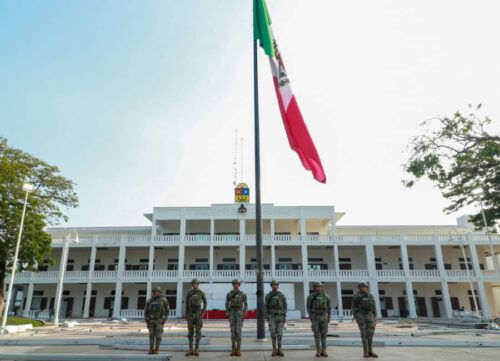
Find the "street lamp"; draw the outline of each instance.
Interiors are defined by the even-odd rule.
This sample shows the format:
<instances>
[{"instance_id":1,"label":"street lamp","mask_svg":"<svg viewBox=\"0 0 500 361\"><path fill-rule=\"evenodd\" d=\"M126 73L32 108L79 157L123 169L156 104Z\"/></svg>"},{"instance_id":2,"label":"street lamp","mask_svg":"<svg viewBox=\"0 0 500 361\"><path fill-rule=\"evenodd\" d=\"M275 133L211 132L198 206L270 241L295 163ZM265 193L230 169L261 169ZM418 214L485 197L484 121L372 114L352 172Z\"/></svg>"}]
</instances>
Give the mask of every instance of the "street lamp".
<instances>
[{"instance_id":1,"label":"street lamp","mask_svg":"<svg viewBox=\"0 0 500 361\"><path fill-rule=\"evenodd\" d=\"M70 242L79 243L79 238L78 233L75 228L74 231L69 233L65 238L65 240L62 252L60 264L58 283L57 285L55 302L55 306L54 325L59 323L60 310L63 290L63 286L64 276L66 271L66 267L68 255L69 246ZM71 237L74 232L75 236L73 241Z\"/></svg>"},{"instance_id":2,"label":"street lamp","mask_svg":"<svg viewBox=\"0 0 500 361\"><path fill-rule=\"evenodd\" d=\"M23 191L25 191L25 195L22 214L20 226L18 234L14 256L12 264L11 272L7 297L4 308L4 313L3 315L1 328L2 332L5 331L9 309L10 303L12 296L14 278L17 268L19 251L22 234L23 229L27 203L29 193L33 191L34 187L28 183L23 183Z\"/></svg>"},{"instance_id":3,"label":"street lamp","mask_svg":"<svg viewBox=\"0 0 500 361\"><path fill-rule=\"evenodd\" d=\"M472 192L476 197L476 198L479 202L481 210L484 226L487 237L488 237L490 252L495 273L500 279L500 275L496 257L494 250L491 236L487 222L484 210L483 202L482 201L483 189L479 188L475 188Z\"/></svg>"}]
</instances>

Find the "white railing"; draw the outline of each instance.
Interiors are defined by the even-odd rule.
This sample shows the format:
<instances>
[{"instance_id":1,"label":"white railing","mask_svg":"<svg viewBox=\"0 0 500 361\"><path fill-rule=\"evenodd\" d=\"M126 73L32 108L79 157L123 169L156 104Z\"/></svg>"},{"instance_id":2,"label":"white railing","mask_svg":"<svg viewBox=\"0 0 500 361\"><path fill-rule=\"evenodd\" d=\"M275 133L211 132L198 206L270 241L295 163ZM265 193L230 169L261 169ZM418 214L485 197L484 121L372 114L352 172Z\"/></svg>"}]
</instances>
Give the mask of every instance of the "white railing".
<instances>
[{"instance_id":1,"label":"white railing","mask_svg":"<svg viewBox=\"0 0 500 361\"><path fill-rule=\"evenodd\" d=\"M495 270L482 270L482 273L484 277L496 277L496 275L497 275Z\"/></svg>"},{"instance_id":2,"label":"white railing","mask_svg":"<svg viewBox=\"0 0 500 361\"><path fill-rule=\"evenodd\" d=\"M437 270L416 269L415 269L411 270L410 271L410 276L414 278L436 278L440 276L439 271Z\"/></svg>"},{"instance_id":3,"label":"white railing","mask_svg":"<svg viewBox=\"0 0 500 361\"><path fill-rule=\"evenodd\" d=\"M169 235L165 236L156 236L152 237L155 239L153 241L155 245L160 245L175 244L179 244L180 240L180 236L178 235Z\"/></svg>"},{"instance_id":4,"label":"white railing","mask_svg":"<svg viewBox=\"0 0 500 361\"><path fill-rule=\"evenodd\" d=\"M214 235L213 239L214 243L218 243L222 244L227 243L239 243L240 241L240 235Z\"/></svg>"},{"instance_id":5,"label":"white railing","mask_svg":"<svg viewBox=\"0 0 500 361\"><path fill-rule=\"evenodd\" d=\"M153 270L151 274L151 277L154 279L162 278L160 279L167 278L176 278L178 275L178 271L176 270Z\"/></svg>"},{"instance_id":6,"label":"white railing","mask_svg":"<svg viewBox=\"0 0 500 361\"><path fill-rule=\"evenodd\" d=\"M317 243L319 242L324 243L333 243L334 241L334 240L333 236L329 235L307 235L306 238L306 242Z\"/></svg>"},{"instance_id":7,"label":"white railing","mask_svg":"<svg viewBox=\"0 0 500 361\"><path fill-rule=\"evenodd\" d=\"M275 272L275 276L278 278L296 278L303 277L303 271L301 270L276 270Z\"/></svg>"},{"instance_id":8,"label":"white railing","mask_svg":"<svg viewBox=\"0 0 500 361\"><path fill-rule=\"evenodd\" d=\"M183 276L186 278L208 278L210 274L210 271L208 270L184 270L183 272Z\"/></svg>"},{"instance_id":9,"label":"white railing","mask_svg":"<svg viewBox=\"0 0 500 361\"><path fill-rule=\"evenodd\" d=\"M118 276L118 271L94 271L93 274L93 278L96 279L116 279Z\"/></svg>"},{"instance_id":10,"label":"white railing","mask_svg":"<svg viewBox=\"0 0 500 361\"><path fill-rule=\"evenodd\" d=\"M308 275L313 278L335 278L337 277L336 272L335 270L308 270Z\"/></svg>"},{"instance_id":11,"label":"white railing","mask_svg":"<svg viewBox=\"0 0 500 361\"><path fill-rule=\"evenodd\" d=\"M474 271L470 270L469 271L465 270L446 270L446 274L448 277L465 278L475 277L475 275Z\"/></svg>"},{"instance_id":12,"label":"white railing","mask_svg":"<svg viewBox=\"0 0 500 361\"><path fill-rule=\"evenodd\" d=\"M213 277L216 278L238 278L240 275L240 271L238 270L214 270L213 273Z\"/></svg>"},{"instance_id":13,"label":"white railing","mask_svg":"<svg viewBox=\"0 0 500 361\"><path fill-rule=\"evenodd\" d=\"M337 310L332 310L331 314L331 318L334 319L351 319L353 318L351 310L342 310L342 312L340 312Z\"/></svg>"},{"instance_id":14,"label":"white railing","mask_svg":"<svg viewBox=\"0 0 500 361\"><path fill-rule=\"evenodd\" d=\"M342 279L344 277L347 278L364 278L368 277L368 270L358 269L356 270L339 270L339 275Z\"/></svg>"},{"instance_id":15,"label":"white railing","mask_svg":"<svg viewBox=\"0 0 500 361\"><path fill-rule=\"evenodd\" d=\"M144 318L144 310L136 309L121 309L119 314L120 316L121 317L134 319L132 318Z\"/></svg>"},{"instance_id":16,"label":"white railing","mask_svg":"<svg viewBox=\"0 0 500 361\"><path fill-rule=\"evenodd\" d=\"M64 279L72 280L77 279L87 279L89 276L89 272L87 271L66 271L64 275Z\"/></svg>"},{"instance_id":17,"label":"white railing","mask_svg":"<svg viewBox=\"0 0 500 361\"><path fill-rule=\"evenodd\" d=\"M27 318L47 319L49 318L49 311L47 310L41 310L43 311L37 310L27 310L23 312L23 316Z\"/></svg>"},{"instance_id":18,"label":"white railing","mask_svg":"<svg viewBox=\"0 0 500 361\"><path fill-rule=\"evenodd\" d=\"M404 276L404 272L403 270L393 269L387 269L385 270L377 270L377 277L386 278L403 278Z\"/></svg>"},{"instance_id":19,"label":"white railing","mask_svg":"<svg viewBox=\"0 0 500 361\"><path fill-rule=\"evenodd\" d=\"M185 243L210 243L211 241L211 236L209 235L186 235L184 239Z\"/></svg>"},{"instance_id":20,"label":"white railing","mask_svg":"<svg viewBox=\"0 0 500 361\"><path fill-rule=\"evenodd\" d=\"M137 278L146 279L148 276L148 270L127 270L122 272L122 277L125 278Z\"/></svg>"}]
</instances>

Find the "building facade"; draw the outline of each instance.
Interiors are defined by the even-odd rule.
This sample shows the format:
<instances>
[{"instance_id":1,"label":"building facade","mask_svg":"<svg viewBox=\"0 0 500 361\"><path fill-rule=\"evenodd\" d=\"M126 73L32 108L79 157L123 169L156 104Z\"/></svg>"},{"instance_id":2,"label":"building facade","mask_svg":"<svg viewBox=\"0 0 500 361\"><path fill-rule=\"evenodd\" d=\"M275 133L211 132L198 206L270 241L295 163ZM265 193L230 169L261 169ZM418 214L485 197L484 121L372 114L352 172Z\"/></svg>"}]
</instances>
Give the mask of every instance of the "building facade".
<instances>
[{"instance_id":1,"label":"building facade","mask_svg":"<svg viewBox=\"0 0 500 361\"><path fill-rule=\"evenodd\" d=\"M306 317L305 303L313 281L323 281L325 290L332 298L333 318L349 318L352 297L358 281L368 282L377 303L378 317L453 317L459 312L480 312L484 318L500 316L500 275L494 266L491 249L500 264L500 236L475 232L465 224L454 226L339 226L338 222L344 214L335 211L334 206L277 206L266 204L262 207L265 280L277 279L289 299L290 317ZM15 275L13 309L26 316L47 318L54 307L65 241L69 233L78 231L79 243L69 242L61 293L61 318L142 317L142 311L153 286L161 286L170 303L172 317L182 317L184 310L183 300L193 278L199 278L208 297L209 310L223 309L224 298L232 279L239 278L248 294L250 309L255 308L255 205L245 205L242 211L240 204L216 204L208 207L155 207L152 213L144 215L153 223L148 227L52 228L47 231L53 236L52 258L56 263L39 265L38 272L22 272Z\"/></svg>"}]
</instances>

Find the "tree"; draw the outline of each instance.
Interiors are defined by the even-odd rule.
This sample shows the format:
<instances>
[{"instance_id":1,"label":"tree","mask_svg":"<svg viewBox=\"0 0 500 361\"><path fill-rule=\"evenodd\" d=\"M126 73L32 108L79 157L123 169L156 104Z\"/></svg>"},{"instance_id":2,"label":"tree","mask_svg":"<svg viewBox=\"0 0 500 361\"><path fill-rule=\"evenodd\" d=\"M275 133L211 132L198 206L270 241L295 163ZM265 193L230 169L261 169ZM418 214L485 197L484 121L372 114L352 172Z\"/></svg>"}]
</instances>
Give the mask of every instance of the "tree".
<instances>
[{"instance_id":1,"label":"tree","mask_svg":"<svg viewBox=\"0 0 500 361\"><path fill-rule=\"evenodd\" d=\"M402 183L410 189L420 178L427 178L439 188L443 196L449 200L449 205L443 210L447 213L455 212L467 205L477 204L479 196L483 201L488 226L495 226L500 219L500 136L488 133L486 129L491 123L491 119L487 117L479 117L481 103L477 106L469 105L469 113L465 115L457 111L452 116L425 121L421 125L425 127L435 126L435 130L427 129L425 134L414 137L409 145L409 149L411 154L407 162L403 165L404 169L411 177ZM481 211L471 217L471 221L478 229L484 227ZM474 189L482 189L482 194L474 195Z\"/></svg>"},{"instance_id":2,"label":"tree","mask_svg":"<svg viewBox=\"0 0 500 361\"><path fill-rule=\"evenodd\" d=\"M28 153L10 146L5 138L0 138L0 316L2 313L5 305L3 292L5 279L12 266L11 262L15 248L18 234L24 199L23 183L27 182L34 186L34 190L30 193L27 206L19 256L18 270L35 270L36 264L44 264L50 260L51 236L43 230L49 224L59 224L61 220L67 221L67 217L63 212L62 208L78 207L78 198L73 188L75 183L59 174L59 168L48 164Z\"/></svg>"}]
</instances>

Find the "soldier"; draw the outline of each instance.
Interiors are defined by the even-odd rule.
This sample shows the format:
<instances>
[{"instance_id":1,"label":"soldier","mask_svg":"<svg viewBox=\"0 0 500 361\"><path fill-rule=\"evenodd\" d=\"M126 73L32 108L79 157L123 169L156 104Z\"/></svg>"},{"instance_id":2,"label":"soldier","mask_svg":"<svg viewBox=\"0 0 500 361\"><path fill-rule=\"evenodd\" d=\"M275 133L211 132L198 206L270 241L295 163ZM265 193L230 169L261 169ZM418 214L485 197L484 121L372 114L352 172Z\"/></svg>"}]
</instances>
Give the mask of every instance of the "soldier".
<instances>
[{"instance_id":1,"label":"soldier","mask_svg":"<svg viewBox=\"0 0 500 361\"><path fill-rule=\"evenodd\" d=\"M147 301L144 313L145 320L149 331L149 342L150 346L149 350L149 354L158 354L160 345L162 340L163 327L168 317L169 307L168 301L162 296L162 292L160 287L155 287L152 292L152 297Z\"/></svg>"},{"instance_id":2,"label":"soldier","mask_svg":"<svg viewBox=\"0 0 500 361\"><path fill-rule=\"evenodd\" d=\"M188 325L188 329L189 351L184 355L188 356L192 355L199 356L199 344L201 337L201 329L203 325L203 314L207 308L207 301L205 293L199 289L199 280L194 278L191 282L192 288L187 294L186 299L186 317ZM194 352L193 349L193 339L194 335L196 338Z\"/></svg>"},{"instance_id":3,"label":"soldier","mask_svg":"<svg viewBox=\"0 0 500 361\"><path fill-rule=\"evenodd\" d=\"M372 357L376 358L379 356L373 352L372 343L376 321L376 309L374 297L369 293L367 284L362 282L358 284L358 293L353 297L352 306L352 314L358 325L361 335L363 346L363 357Z\"/></svg>"},{"instance_id":4,"label":"soldier","mask_svg":"<svg viewBox=\"0 0 500 361\"><path fill-rule=\"evenodd\" d=\"M240 290L240 281L236 279L232 280L233 289L227 294L226 299L225 306L230 325L231 333L232 349L231 356L241 356L241 331L244 319L246 315L248 307L246 294Z\"/></svg>"},{"instance_id":5,"label":"soldier","mask_svg":"<svg viewBox=\"0 0 500 361\"><path fill-rule=\"evenodd\" d=\"M269 328L272 340L273 351L271 356L284 356L282 349L282 333L285 321L286 321L287 303L285 295L278 290L279 284L276 280L272 280L270 284L272 291L267 294L265 298L265 314L268 319Z\"/></svg>"},{"instance_id":6,"label":"soldier","mask_svg":"<svg viewBox=\"0 0 500 361\"><path fill-rule=\"evenodd\" d=\"M328 326L330 322L331 312L331 301L329 296L323 292L323 286L321 282L312 283L314 292L309 295L307 299L307 310L311 323L311 327L314 334L316 347L316 357L329 357L326 351L327 345L327 338Z\"/></svg>"}]
</instances>

